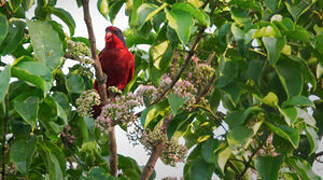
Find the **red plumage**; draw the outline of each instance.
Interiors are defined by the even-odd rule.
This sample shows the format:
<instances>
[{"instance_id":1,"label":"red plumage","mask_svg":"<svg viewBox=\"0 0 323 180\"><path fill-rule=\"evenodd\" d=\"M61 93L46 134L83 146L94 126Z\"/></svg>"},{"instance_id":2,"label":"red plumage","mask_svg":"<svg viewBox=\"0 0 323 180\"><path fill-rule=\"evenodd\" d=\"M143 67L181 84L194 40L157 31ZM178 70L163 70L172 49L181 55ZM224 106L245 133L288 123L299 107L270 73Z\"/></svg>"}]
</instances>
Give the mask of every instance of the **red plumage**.
<instances>
[{"instance_id":1,"label":"red plumage","mask_svg":"<svg viewBox=\"0 0 323 180\"><path fill-rule=\"evenodd\" d=\"M133 78L135 68L135 64L134 55L130 52L128 50L125 44L125 41L122 34L121 30L112 26L106 27L105 44L105 48L100 52L99 57L103 72L107 75L107 83L106 81L107 88L110 86L115 86L122 91L126 86L129 81ZM95 89L99 92L97 81L95 81L94 85L94 89ZM94 116L98 115L97 108L95 108Z\"/></svg>"}]
</instances>

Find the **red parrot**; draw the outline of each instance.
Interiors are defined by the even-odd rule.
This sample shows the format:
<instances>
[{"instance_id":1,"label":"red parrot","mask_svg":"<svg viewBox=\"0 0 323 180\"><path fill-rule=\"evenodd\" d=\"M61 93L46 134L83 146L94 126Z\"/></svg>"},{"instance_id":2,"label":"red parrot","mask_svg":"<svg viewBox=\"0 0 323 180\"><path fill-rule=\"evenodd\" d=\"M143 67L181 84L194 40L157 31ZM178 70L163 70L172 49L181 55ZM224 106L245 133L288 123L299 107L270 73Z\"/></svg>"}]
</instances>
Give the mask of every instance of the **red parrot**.
<instances>
[{"instance_id":1,"label":"red parrot","mask_svg":"<svg viewBox=\"0 0 323 180\"><path fill-rule=\"evenodd\" d=\"M107 88L110 86L114 86L122 91L130 80L133 78L135 68L135 64L134 55L130 52L128 50L121 30L112 26L106 27L105 42L105 48L100 52L99 57L103 72L107 75L107 83L106 81ZM95 89L99 92L97 81L95 81L94 85L94 89ZM95 107L94 117L100 114Z\"/></svg>"}]
</instances>

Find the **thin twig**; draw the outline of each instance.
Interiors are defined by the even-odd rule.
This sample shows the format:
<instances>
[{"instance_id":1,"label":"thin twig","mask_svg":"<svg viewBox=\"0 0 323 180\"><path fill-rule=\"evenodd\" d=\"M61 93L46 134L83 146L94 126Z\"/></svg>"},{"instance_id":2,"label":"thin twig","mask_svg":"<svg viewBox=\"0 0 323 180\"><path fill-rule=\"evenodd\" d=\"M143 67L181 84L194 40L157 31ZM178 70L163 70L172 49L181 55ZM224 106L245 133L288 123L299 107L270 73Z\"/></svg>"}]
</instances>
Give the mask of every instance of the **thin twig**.
<instances>
[{"instance_id":1,"label":"thin twig","mask_svg":"<svg viewBox=\"0 0 323 180\"><path fill-rule=\"evenodd\" d=\"M321 151L317 153L315 155L316 158L323 155L323 151Z\"/></svg>"},{"instance_id":2,"label":"thin twig","mask_svg":"<svg viewBox=\"0 0 323 180\"><path fill-rule=\"evenodd\" d=\"M241 174L240 173L239 177L243 177L244 175L247 171L250 166L251 168L251 163L253 159L253 158L257 153L263 146L266 142L267 141L263 141L256 149L251 155L249 158L250 159L246 162L245 163L245 167Z\"/></svg>"},{"instance_id":3,"label":"thin twig","mask_svg":"<svg viewBox=\"0 0 323 180\"><path fill-rule=\"evenodd\" d=\"M83 4L84 20L86 24L88 30L90 46L91 48L91 54L94 61L94 65L96 72L96 79L97 79L100 96L102 100L104 105L108 103L108 97L106 89L106 84L105 82L106 80L104 75L102 69L97 53L96 43L94 34L93 29L92 22L89 10L89 1L87 0L83 0ZM117 149L114 129L113 125L109 130L109 140L110 162L110 174L116 177L117 175L117 163L118 165L117 158Z\"/></svg>"}]
</instances>

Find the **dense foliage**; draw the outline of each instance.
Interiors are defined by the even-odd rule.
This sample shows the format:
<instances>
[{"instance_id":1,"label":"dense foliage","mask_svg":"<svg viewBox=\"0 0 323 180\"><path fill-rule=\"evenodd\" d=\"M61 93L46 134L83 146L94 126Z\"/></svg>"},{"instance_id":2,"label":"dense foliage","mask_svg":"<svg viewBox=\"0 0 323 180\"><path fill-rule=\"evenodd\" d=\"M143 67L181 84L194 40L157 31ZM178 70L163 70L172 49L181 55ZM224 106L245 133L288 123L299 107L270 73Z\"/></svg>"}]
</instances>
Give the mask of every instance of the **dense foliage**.
<instances>
[{"instance_id":1,"label":"dense foliage","mask_svg":"<svg viewBox=\"0 0 323 180\"><path fill-rule=\"evenodd\" d=\"M122 6L126 6L126 14L129 18L129 28L124 33L128 47L135 56L136 64L135 76L122 93L112 89L115 99L105 106L101 115L96 120L91 117L92 106L99 104L99 96L92 90L94 76L87 37L74 37L75 23L69 12L56 6L56 0L0 0L0 121L2 173L8 179L24 178L31 179L140 179L143 170L132 157L118 155L119 178L112 177L109 173L109 158L107 128L118 125L128 132L130 143L142 143L153 157L160 150L159 158L166 164L172 165L185 160L183 179L210 179L215 174L222 179L249 179L254 176L263 179L294 179L311 180L321 178L311 170L313 162L323 154L317 151L323 130L323 0L169 0L165 1L131 0L98 0L97 7L101 14L113 23L114 19ZM78 61L65 75L61 69L67 61ZM53 15L59 18L69 27L69 33L64 32L61 24L52 19ZM36 6L34 17L28 20L24 14L32 6ZM9 55L15 59L12 64L5 63ZM138 48L140 44L149 44L149 49ZM178 143L179 139L185 139L185 146ZM77 5L82 9L82 1L76 0Z\"/></svg>"}]
</instances>

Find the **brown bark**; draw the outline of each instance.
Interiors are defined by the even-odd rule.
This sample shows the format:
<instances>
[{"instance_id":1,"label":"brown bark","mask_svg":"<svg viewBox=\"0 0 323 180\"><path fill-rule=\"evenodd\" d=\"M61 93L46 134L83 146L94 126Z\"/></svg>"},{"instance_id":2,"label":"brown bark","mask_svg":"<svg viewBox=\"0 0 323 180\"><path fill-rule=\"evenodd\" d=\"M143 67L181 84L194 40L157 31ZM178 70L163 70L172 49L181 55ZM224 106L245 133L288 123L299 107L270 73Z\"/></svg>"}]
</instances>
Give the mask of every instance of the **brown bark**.
<instances>
[{"instance_id":1,"label":"brown bark","mask_svg":"<svg viewBox=\"0 0 323 180\"><path fill-rule=\"evenodd\" d=\"M106 83L105 85L106 80L104 75L102 69L97 53L96 42L93 30L92 22L89 10L89 1L87 0L83 0L83 4L84 20L86 24L88 30L89 40L91 48L91 54L94 61L94 66L96 74L96 77L98 84L100 96L104 105L108 103L108 97L106 89ZM109 140L110 162L110 174L116 177L117 175L117 166L118 162L117 155L117 149L115 136L114 127L111 127L109 131Z\"/></svg>"}]
</instances>

